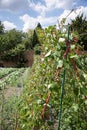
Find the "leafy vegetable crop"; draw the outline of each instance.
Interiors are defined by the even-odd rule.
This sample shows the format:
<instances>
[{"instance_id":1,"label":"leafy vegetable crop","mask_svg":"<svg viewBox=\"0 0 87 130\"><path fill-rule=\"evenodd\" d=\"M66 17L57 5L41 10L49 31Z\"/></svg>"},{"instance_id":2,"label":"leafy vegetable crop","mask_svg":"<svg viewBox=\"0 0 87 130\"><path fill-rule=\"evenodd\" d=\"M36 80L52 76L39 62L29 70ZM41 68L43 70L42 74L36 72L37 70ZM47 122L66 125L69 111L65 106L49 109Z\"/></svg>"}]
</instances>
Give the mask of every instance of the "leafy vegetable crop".
<instances>
[{"instance_id":1,"label":"leafy vegetable crop","mask_svg":"<svg viewBox=\"0 0 87 130\"><path fill-rule=\"evenodd\" d=\"M65 78L63 96L62 102L62 106L60 128L62 130L86 130L87 126L87 122L86 124L87 118L86 114L87 112L87 98L86 100L87 92L87 69L85 65L87 64L87 60L86 56L78 55L77 52L78 44L78 40L74 41L74 37L78 36L77 35L74 31L73 33L73 37L69 38L69 42L66 36L67 32L63 33L60 32L62 31L56 30L54 26L51 27L48 27L44 32L45 38L44 43L42 46L43 53L42 54L39 58L36 58L35 62L32 68L31 69L29 77L26 82L24 91L19 103L19 116L20 128L18 129L25 130L54 130L58 129L58 125L60 113L60 100L64 75L64 69L65 71ZM66 40L58 40L62 38Z\"/></svg>"},{"instance_id":2,"label":"leafy vegetable crop","mask_svg":"<svg viewBox=\"0 0 87 130\"><path fill-rule=\"evenodd\" d=\"M20 77L21 75L22 77L22 74L25 70L25 68L18 69L18 68L11 69L7 69L3 68L5 69L1 70L2 76L6 76L2 78L4 79L1 79L0 82L0 89L2 89L8 85L8 84L12 84L12 86L15 84ZM7 76L7 74L8 74L8 75Z\"/></svg>"},{"instance_id":3,"label":"leafy vegetable crop","mask_svg":"<svg viewBox=\"0 0 87 130\"><path fill-rule=\"evenodd\" d=\"M0 70L1 71L3 76L4 76L0 81L0 129L3 130L12 130L17 129L18 125L19 125L18 120L18 103L21 92L23 88L24 81L27 75L27 70L28 72L29 68L4 68ZM7 74L8 72L8 76Z\"/></svg>"}]
</instances>

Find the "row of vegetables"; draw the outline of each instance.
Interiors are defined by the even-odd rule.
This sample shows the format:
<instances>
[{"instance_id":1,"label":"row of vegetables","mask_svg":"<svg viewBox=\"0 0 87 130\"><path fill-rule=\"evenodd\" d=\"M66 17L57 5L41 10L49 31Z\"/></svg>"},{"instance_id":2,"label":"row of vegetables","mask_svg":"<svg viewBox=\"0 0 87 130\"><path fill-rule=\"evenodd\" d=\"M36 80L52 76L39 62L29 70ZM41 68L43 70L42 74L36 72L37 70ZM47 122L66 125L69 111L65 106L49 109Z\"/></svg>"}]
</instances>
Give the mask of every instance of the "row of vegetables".
<instances>
[{"instance_id":1,"label":"row of vegetables","mask_svg":"<svg viewBox=\"0 0 87 130\"><path fill-rule=\"evenodd\" d=\"M23 82L27 74L29 68L0 68L0 76L3 78L0 78L0 130L14 130L18 122L17 119L18 118L17 115L17 110L18 112L17 107L19 106L17 106L19 99L19 97L22 91L23 85L24 82Z\"/></svg>"},{"instance_id":2,"label":"row of vegetables","mask_svg":"<svg viewBox=\"0 0 87 130\"><path fill-rule=\"evenodd\" d=\"M16 68L0 68L0 79L4 78L6 76L16 70Z\"/></svg>"},{"instance_id":3,"label":"row of vegetables","mask_svg":"<svg viewBox=\"0 0 87 130\"><path fill-rule=\"evenodd\" d=\"M55 28L49 27L48 27L45 32L46 38L45 36L43 47L42 45L43 52L40 57L40 59L35 59L32 67L30 71L31 74L29 75L24 88L22 97L21 98L19 104L19 117L20 125L17 129L26 130L78 130L86 130L87 128L87 98L86 100L87 92L87 56L85 55L78 55L76 51L78 47L78 43L74 41L73 43L74 37L71 42L71 38L68 42L67 39L69 35L66 37L59 31L55 30ZM60 41L61 39L59 39L64 37L65 41ZM76 38L76 34L72 34L75 36Z\"/></svg>"},{"instance_id":4,"label":"row of vegetables","mask_svg":"<svg viewBox=\"0 0 87 130\"><path fill-rule=\"evenodd\" d=\"M11 86L15 85L15 84L22 75L26 69L27 68L19 68L21 69L17 68L2 68L4 69L0 69L0 77L3 77L1 78L0 79L0 87L1 91L2 89L7 87L8 83L9 84L13 85Z\"/></svg>"}]
</instances>

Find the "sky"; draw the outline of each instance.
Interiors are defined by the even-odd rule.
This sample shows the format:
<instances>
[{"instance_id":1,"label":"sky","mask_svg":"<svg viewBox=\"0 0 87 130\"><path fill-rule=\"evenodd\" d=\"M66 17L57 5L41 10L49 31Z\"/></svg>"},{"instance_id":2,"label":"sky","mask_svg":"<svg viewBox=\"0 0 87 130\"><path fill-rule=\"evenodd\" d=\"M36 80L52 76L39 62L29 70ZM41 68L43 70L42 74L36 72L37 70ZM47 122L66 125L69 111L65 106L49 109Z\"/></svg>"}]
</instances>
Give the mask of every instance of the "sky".
<instances>
[{"instance_id":1,"label":"sky","mask_svg":"<svg viewBox=\"0 0 87 130\"><path fill-rule=\"evenodd\" d=\"M59 20L60 22L61 20L61 19L66 17L71 11L73 8L74 10L67 18L66 23L68 23L72 20L70 19L75 19L76 16L82 13L84 13L84 15L87 19L87 0L0 0L0 21L4 24L5 30L10 30L14 28L18 30L23 30L21 31L26 32L30 29L34 29L37 25L38 22L40 22L43 28L44 28L50 25L57 25Z\"/></svg>"}]
</instances>

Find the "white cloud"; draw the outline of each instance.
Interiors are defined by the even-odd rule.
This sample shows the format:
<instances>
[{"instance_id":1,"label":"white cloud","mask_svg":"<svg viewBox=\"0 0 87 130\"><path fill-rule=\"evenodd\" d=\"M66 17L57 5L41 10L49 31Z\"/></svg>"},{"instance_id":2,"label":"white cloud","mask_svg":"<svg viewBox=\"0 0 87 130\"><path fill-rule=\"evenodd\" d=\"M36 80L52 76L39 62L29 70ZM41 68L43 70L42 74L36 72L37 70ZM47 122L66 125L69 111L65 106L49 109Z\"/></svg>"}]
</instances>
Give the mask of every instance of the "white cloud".
<instances>
[{"instance_id":1,"label":"white cloud","mask_svg":"<svg viewBox=\"0 0 87 130\"><path fill-rule=\"evenodd\" d=\"M23 31L25 32L29 30L27 29L35 28L36 27L38 22L40 22L42 26L48 26L48 24L51 25L56 23L57 19L57 17L50 17L46 18L46 17L39 16L35 17L37 18L31 17L27 14L26 14L22 16L20 16L20 19L24 22Z\"/></svg>"},{"instance_id":2,"label":"white cloud","mask_svg":"<svg viewBox=\"0 0 87 130\"><path fill-rule=\"evenodd\" d=\"M38 14L36 17L36 18L32 16L28 15L30 14L25 14L21 16L20 17L20 21L21 19L24 23L23 27L23 31L27 31L28 29L35 28L35 27L39 21L43 27L50 25L55 24L57 23L57 19L61 20L62 18L66 17L69 13L71 8L74 8L72 7L78 4L76 3L80 0L74 1L76 0L36 0L38 1L32 0L0 0L0 9L9 10L14 11L14 12L18 10L29 9L29 10L31 9L39 13ZM67 23L70 22L70 19L75 19L75 18L82 10L84 13L86 17L87 15L87 7L81 7L81 8L76 10L76 15L74 12L69 15L67 19ZM10 27L10 25L14 27L17 27L14 24L7 21L4 21L7 28L11 28ZM57 11L59 9L63 9L65 11L59 16L57 16ZM51 16L51 12L52 12L52 16L51 17L47 17L48 14L50 13ZM56 13L56 14L53 14L54 13L51 11L53 11L56 12ZM58 13L59 14L61 12L58 12ZM55 17L53 16L55 15ZM9 27L7 27L8 25Z\"/></svg>"},{"instance_id":3,"label":"white cloud","mask_svg":"<svg viewBox=\"0 0 87 130\"><path fill-rule=\"evenodd\" d=\"M75 11L72 12L72 13L70 13L71 12L71 10L64 10L64 12L59 16L59 18L58 18L60 22L62 20L62 18L66 18L66 24L71 22L71 20L75 19L79 15L83 13L85 17L87 18L87 6L85 7L82 6L76 9ZM67 17L67 18L66 18Z\"/></svg>"},{"instance_id":4,"label":"white cloud","mask_svg":"<svg viewBox=\"0 0 87 130\"><path fill-rule=\"evenodd\" d=\"M35 18L30 16L27 14L26 14L22 16L20 16L20 19L24 22L23 29L24 32L28 31L28 29L35 28L38 22L40 22L42 26L43 27L47 27L45 26L56 24L57 22L57 18L60 22L62 19L62 18L66 18L67 16L66 23L67 24L71 22L71 19L75 19L75 17L83 12L86 17L87 15L86 11L87 13L87 7L85 7L81 6L81 7L74 11L70 14L71 10L64 10L64 11L59 17L55 16L56 17L52 16L54 17L48 17L41 15L43 16L40 15Z\"/></svg>"},{"instance_id":5,"label":"white cloud","mask_svg":"<svg viewBox=\"0 0 87 130\"><path fill-rule=\"evenodd\" d=\"M46 6L50 9L55 9L55 8L59 9L60 8L65 9L69 9L74 8L72 7L76 5L76 2L73 0L44 0L46 4Z\"/></svg>"},{"instance_id":6,"label":"white cloud","mask_svg":"<svg viewBox=\"0 0 87 130\"><path fill-rule=\"evenodd\" d=\"M26 0L0 0L0 9L7 10L15 11L24 9L28 8L28 1Z\"/></svg>"},{"instance_id":7,"label":"white cloud","mask_svg":"<svg viewBox=\"0 0 87 130\"><path fill-rule=\"evenodd\" d=\"M31 17L27 14L26 14L22 16L20 16L20 19L24 22L23 31L26 31L31 28L34 28L37 21L35 18Z\"/></svg>"},{"instance_id":8,"label":"white cloud","mask_svg":"<svg viewBox=\"0 0 87 130\"><path fill-rule=\"evenodd\" d=\"M73 1L75 0L43 0L45 4L42 4L40 1L35 3L35 1L33 0L28 0L29 6L32 10L34 10L40 14L42 16L46 16L46 13L53 10L57 9L61 9L59 8L64 9L69 9L74 8L72 7L76 5L76 2Z\"/></svg>"},{"instance_id":9,"label":"white cloud","mask_svg":"<svg viewBox=\"0 0 87 130\"><path fill-rule=\"evenodd\" d=\"M44 6L46 5L44 5L40 2L39 1L36 5L33 1L32 3L30 0L28 1L29 3L29 7L31 8L42 15L43 16L45 16L45 13L47 8Z\"/></svg>"},{"instance_id":10,"label":"white cloud","mask_svg":"<svg viewBox=\"0 0 87 130\"><path fill-rule=\"evenodd\" d=\"M37 11L41 11L42 8L42 12L44 10L45 11L52 10L57 8L58 10L59 8L66 9L71 9L75 4L76 6L76 2L73 1L75 0L43 0L45 4L44 5L40 3L42 2L37 2L37 4L33 2L35 1L30 0L28 0L29 4L29 6L33 9Z\"/></svg>"},{"instance_id":11,"label":"white cloud","mask_svg":"<svg viewBox=\"0 0 87 130\"><path fill-rule=\"evenodd\" d=\"M4 21L3 24L4 24L5 30L10 30L14 28L18 28L17 27L14 23L8 21Z\"/></svg>"},{"instance_id":12,"label":"white cloud","mask_svg":"<svg viewBox=\"0 0 87 130\"><path fill-rule=\"evenodd\" d=\"M30 28L35 28L35 26L36 26L38 22L40 22L42 26L48 26L46 25L56 24L56 22L58 18L57 16L53 17L52 15L52 17L48 17L48 19L46 16L47 12L57 9L61 8L63 9L67 8L66 9L71 7L72 4L73 6L74 0L66 0L68 1L62 0L63 1L59 0L43 0L45 4L43 4L39 1L40 2L36 2L33 0L28 0L29 6L32 10L34 10L40 14L36 17L37 18L32 17L27 14L24 15L19 18L24 22L23 31L26 31Z\"/></svg>"},{"instance_id":13,"label":"white cloud","mask_svg":"<svg viewBox=\"0 0 87 130\"><path fill-rule=\"evenodd\" d=\"M51 10L57 8L68 9L72 8L73 5L77 3L73 2L76 0L41 0L43 1L39 0L41 1L29 0L0 0L0 9L2 9L14 11L15 10L16 11L17 10L21 10L25 9L26 11L26 7L28 10L29 7L36 11L41 13L44 14L47 10Z\"/></svg>"}]
</instances>

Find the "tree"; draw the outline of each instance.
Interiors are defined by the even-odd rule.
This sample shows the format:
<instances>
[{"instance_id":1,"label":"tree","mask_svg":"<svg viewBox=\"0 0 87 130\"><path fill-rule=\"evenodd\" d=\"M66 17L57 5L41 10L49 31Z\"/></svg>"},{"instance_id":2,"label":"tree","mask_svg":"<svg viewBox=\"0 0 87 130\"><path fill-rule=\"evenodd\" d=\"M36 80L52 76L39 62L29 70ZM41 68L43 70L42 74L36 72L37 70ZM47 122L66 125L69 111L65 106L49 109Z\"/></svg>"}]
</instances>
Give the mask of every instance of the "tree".
<instances>
[{"instance_id":1,"label":"tree","mask_svg":"<svg viewBox=\"0 0 87 130\"><path fill-rule=\"evenodd\" d=\"M73 31L77 31L80 37L78 43L82 46L84 46L84 49L87 50L87 22L86 17L83 16L83 14L79 15L78 15L75 20L72 20L72 22L71 27L75 30Z\"/></svg>"},{"instance_id":2,"label":"tree","mask_svg":"<svg viewBox=\"0 0 87 130\"><path fill-rule=\"evenodd\" d=\"M15 45L22 42L23 37L23 33L20 31L18 31L14 29L13 29L9 31L8 30L7 34L9 38L10 43L14 45Z\"/></svg>"},{"instance_id":3,"label":"tree","mask_svg":"<svg viewBox=\"0 0 87 130\"><path fill-rule=\"evenodd\" d=\"M10 45L9 44L9 40L6 34L2 35L0 35L0 53L4 53L3 52L8 50Z\"/></svg>"},{"instance_id":4,"label":"tree","mask_svg":"<svg viewBox=\"0 0 87 130\"><path fill-rule=\"evenodd\" d=\"M11 30L6 32L5 31L4 35L0 35L0 53L1 55L0 56L2 60L5 60L10 61L8 60L14 61L12 60L17 61L21 59L19 58L21 58L23 53L25 50L25 44L22 44L25 39L24 33L23 33L20 31L18 31L14 29Z\"/></svg>"},{"instance_id":5,"label":"tree","mask_svg":"<svg viewBox=\"0 0 87 130\"><path fill-rule=\"evenodd\" d=\"M4 26L0 20L0 34L3 34L4 32Z\"/></svg>"},{"instance_id":6,"label":"tree","mask_svg":"<svg viewBox=\"0 0 87 130\"><path fill-rule=\"evenodd\" d=\"M36 28L42 29L42 27L40 23L38 23Z\"/></svg>"},{"instance_id":7,"label":"tree","mask_svg":"<svg viewBox=\"0 0 87 130\"><path fill-rule=\"evenodd\" d=\"M29 29L27 33L25 35L25 40L23 40L26 47L26 49L32 49L32 44L34 31L33 29Z\"/></svg>"},{"instance_id":8,"label":"tree","mask_svg":"<svg viewBox=\"0 0 87 130\"><path fill-rule=\"evenodd\" d=\"M3 34L5 35L1 35L0 38L0 51L6 51L11 49L15 47L16 45L21 43L23 38L23 34L21 32L17 31L14 29L11 30L7 32Z\"/></svg>"},{"instance_id":9,"label":"tree","mask_svg":"<svg viewBox=\"0 0 87 130\"><path fill-rule=\"evenodd\" d=\"M32 43L32 48L36 47L35 46L35 45L40 44L38 38L36 31L34 30Z\"/></svg>"}]
</instances>

